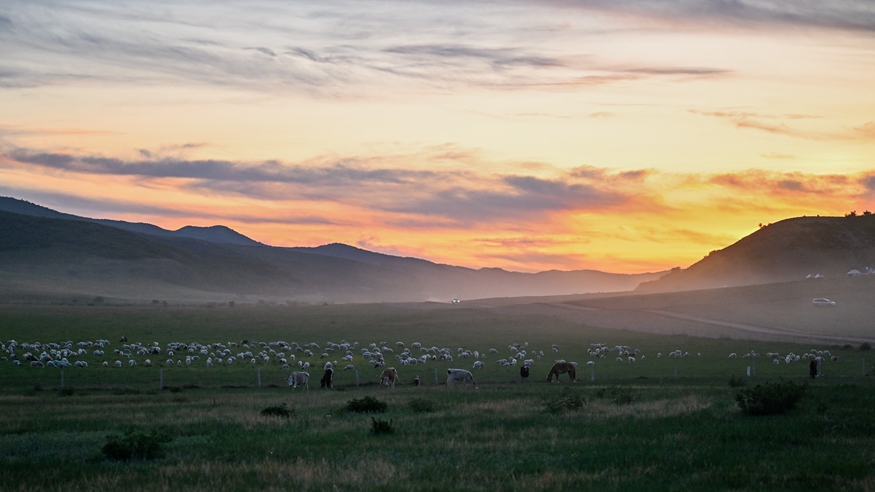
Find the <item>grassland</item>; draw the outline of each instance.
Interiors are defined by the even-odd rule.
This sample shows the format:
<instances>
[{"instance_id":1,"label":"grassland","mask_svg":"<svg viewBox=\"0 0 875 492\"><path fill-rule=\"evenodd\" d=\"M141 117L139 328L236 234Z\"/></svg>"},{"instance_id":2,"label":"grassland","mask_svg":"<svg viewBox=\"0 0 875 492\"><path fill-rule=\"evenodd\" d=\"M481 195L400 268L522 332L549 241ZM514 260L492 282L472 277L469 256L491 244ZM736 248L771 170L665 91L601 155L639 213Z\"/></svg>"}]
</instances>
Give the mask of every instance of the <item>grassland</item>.
<instances>
[{"instance_id":1,"label":"grassland","mask_svg":"<svg viewBox=\"0 0 875 492\"><path fill-rule=\"evenodd\" d=\"M338 342L417 342L431 346L500 352L488 356L486 369L474 371L478 388L435 385L434 371L471 366L471 359L398 368L403 382L392 391L375 386L379 374L355 353L360 385L356 387L354 371L337 371L334 390L291 391L282 380L288 374L275 363L207 368L202 360L191 366L166 366L156 356L154 367L137 366L120 369L99 367L99 358L85 356L90 368L64 370L65 393L60 392L61 371L0 364L0 490L687 490L875 490L875 381L862 375L863 358L872 354L854 347L824 346L840 359L824 363L825 378L807 381L807 363L774 364L763 357L767 352L806 353L812 344L697 337L605 329L542 309L405 308L383 305L343 305L339 306L212 307L4 306L0 312L0 340L53 342L108 339L119 349L119 336L144 343L257 341ZM781 379L809 384L808 395L787 415L749 418L736 409L729 375L745 378L748 385ZM162 429L172 436L162 460L114 462L100 454L108 435L131 429ZM373 395L388 404L388 412L376 417L393 421L394 435L371 435L371 416L342 412L346 401ZM528 342L529 351L545 351L526 383L520 383L517 370L500 367L494 360L509 356L508 344ZM590 342L637 347L646 356L633 363L615 361L616 353L595 361L595 381L585 366ZM554 357L581 362L578 384L542 382ZM564 394L583 398L586 402L580 410L548 411L543 402ZM746 353L753 349L763 355L755 361L756 376L747 379L748 360L727 358L729 352ZM284 403L295 412L290 419L260 416L261 408ZM630 404L617 404L601 394L608 388L622 388L633 398ZM414 397L434 402L434 412L416 413L408 405ZM678 349L691 354L687 359L667 358L666 353ZM426 384L417 388L408 383L418 373ZM163 369L167 390L158 390L158 377ZM317 353L310 360L316 367L325 361ZM256 385L259 368L263 387Z\"/></svg>"}]
</instances>

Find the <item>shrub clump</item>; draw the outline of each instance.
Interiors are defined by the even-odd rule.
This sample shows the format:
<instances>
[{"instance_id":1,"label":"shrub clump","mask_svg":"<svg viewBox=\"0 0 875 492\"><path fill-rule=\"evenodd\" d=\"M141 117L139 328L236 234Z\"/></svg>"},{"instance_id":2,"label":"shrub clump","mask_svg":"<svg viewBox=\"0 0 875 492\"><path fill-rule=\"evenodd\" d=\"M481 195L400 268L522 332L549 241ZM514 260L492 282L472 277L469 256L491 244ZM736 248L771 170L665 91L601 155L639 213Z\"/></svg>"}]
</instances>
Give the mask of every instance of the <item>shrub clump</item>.
<instances>
[{"instance_id":1,"label":"shrub clump","mask_svg":"<svg viewBox=\"0 0 875 492\"><path fill-rule=\"evenodd\" d=\"M142 460L151 460L163 458L165 453L162 445L171 441L172 437L164 430L152 429L149 433L139 430L129 429L121 436L108 434L106 443L101 450L108 459L119 461Z\"/></svg>"},{"instance_id":2,"label":"shrub clump","mask_svg":"<svg viewBox=\"0 0 875 492\"><path fill-rule=\"evenodd\" d=\"M626 388L612 387L614 388L603 388L597 391L596 396L599 398L607 399L616 405L622 405L631 404L633 400L633 395L631 390Z\"/></svg>"},{"instance_id":3,"label":"shrub clump","mask_svg":"<svg viewBox=\"0 0 875 492\"><path fill-rule=\"evenodd\" d=\"M744 378L733 375L731 375L728 381L730 388L741 388L746 386L746 381Z\"/></svg>"},{"instance_id":4,"label":"shrub clump","mask_svg":"<svg viewBox=\"0 0 875 492\"><path fill-rule=\"evenodd\" d=\"M578 394L571 394L570 392L566 391L563 395L547 398L542 401L545 410L552 413L558 413L564 411L570 410L574 411L579 410L587 403L584 397Z\"/></svg>"},{"instance_id":5,"label":"shrub clump","mask_svg":"<svg viewBox=\"0 0 875 492\"><path fill-rule=\"evenodd\" d=\"M394 433L395 429L394 430L393 420L386 421L384 420L379 420L372 417L372 427L371 432L376 435L386 435Z\"/></svg>"},{"instance_id":6,"label":"shrub clump","mask_svg":"<svg viewBox=\"0 0 875 492\"><path fill-rule=\"evenodd\" d=\"M805 395L808 387L804 384L797 384L790 381L776 383L766 383L762 385L757 385L753 388L741 390L736 396L737 404L746 415L770 415L783 414L795 407L796 403Z\"/></svg>"},{"instance_id":7,"label":"shrub clump","mask_svg":"<svg viewBox=\"0 0 875 492\"><path fill-rule=\"evenodd\" d=\"M867 351L871 350L872 347L870 343L868 342L864 342L859 346L859 350L862 351Z\"/></svg>"},{"instance_id":8,"label":"shrub clump","mask_svg":"<svg viewBox=\"0 0 875 492\"><path fill-rule=\"evenodd\" d=\"M272 416L284 418L291 418L294 412L294 410L287 408L286 402L281 404L267 407L261 410L260 414L263 416Z\"/></svg>"},{"instance_id":9,"label":"shrub clump","mask_svg":"<svg viewBox=\"0 0 875 492\"><path fill-rule=\"evenodd\" d=\"M360 399L353 399L347 402L346 406L344 407L347 412L364 413L385 413L388 405L384 402L380 401L373 397L367 396Z\"/></svg>"},{"instance_id":10,"label":"shrub clump","mask_svg":"<svg viewBox=\"0 0 875 492\"><path fill-rule=\"evenodd\" d=\"M436 407L435 403L431 400L419 398L414 398L409 401L408 405L411 410L416 413L422 413L433 412Z\"/></svg>"}]
</instances>

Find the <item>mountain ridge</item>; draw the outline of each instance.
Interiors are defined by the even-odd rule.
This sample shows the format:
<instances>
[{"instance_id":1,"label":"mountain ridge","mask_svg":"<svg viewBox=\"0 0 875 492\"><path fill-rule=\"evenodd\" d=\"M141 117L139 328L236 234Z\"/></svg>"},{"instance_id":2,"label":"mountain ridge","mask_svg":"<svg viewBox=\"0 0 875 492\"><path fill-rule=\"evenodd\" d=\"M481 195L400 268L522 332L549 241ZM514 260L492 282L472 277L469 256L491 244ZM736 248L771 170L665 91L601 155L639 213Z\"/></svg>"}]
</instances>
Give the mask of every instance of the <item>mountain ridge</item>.
<instances>
[{"instance_id":1,"label":"mountain ridge","mask_svg":"<svg viewBox=\"0 0 875 492\"><path fill-rule=\"evenodd\" d=\"M643 281L655 278L662 273L628 275L589 271L525 273L493 269L475 269L434 263L422 259L397 257L337 243L313 248L287 248L216 241L217 234L210 234L207 241L194 236L202 230L190 227L188 236L144 233L126 223L118 227L96 220L86 220L39 206L29 207L31 215L0 211L0 272L35 290L46 287L38 279L50 281L52 291L82 289L104 297L109 292L127 292L128 297L157 298L159 291L178 296L186 295L231 298L249 295L267 296L305 302L363 302L443 300L462 298L553 295L607 291L629 291ZM234 230L219 226L226 232Z\"/></svg>"}]
</instances>

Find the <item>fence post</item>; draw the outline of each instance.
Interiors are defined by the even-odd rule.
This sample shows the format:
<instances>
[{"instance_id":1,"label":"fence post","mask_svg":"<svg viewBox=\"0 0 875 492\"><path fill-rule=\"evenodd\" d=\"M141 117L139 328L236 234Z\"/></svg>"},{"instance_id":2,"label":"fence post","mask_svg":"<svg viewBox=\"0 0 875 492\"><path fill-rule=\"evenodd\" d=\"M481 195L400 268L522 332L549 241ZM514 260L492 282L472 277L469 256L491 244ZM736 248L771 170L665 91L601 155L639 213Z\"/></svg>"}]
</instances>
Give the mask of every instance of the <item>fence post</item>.
<instances>
[{"instance_id":1,"label":"fence post","mask_svg":"<svg viewBox=\"0 0 875 492\"><path fill-rule=\"evenodd\" d=\"M261 380L261 370L260 366L257 370L257 384L258 388L260 388L262 387Z\"/></svg>"},{"instance_id":2,"label":"fence post","mask_svg":"<svg viewBox=\"0 0 875 492\"><path fill-rule=\"evenodd\" d=\"M359 372L356 368L355 373L356 387L359 387L360 385L359 376Z\"/></svg>"},{"instance_id":3,"label":"fence post","mask_svg":"<svg viewBox=\"0 0 875 492\"><path fill-rule=\"evenodd\" d=\"M591 381L593 381L595 380L594 371L594 366L592 366L590 367L591 371Z\"/></svg>"},{"instance_id":4,"label":"fence post","mask_svg":"<svg viewBox=\"0 0 875 492\"><path fill-rule=\"evenodd\" d=\"M164 376L163 369L160 369L159 372L159 389L162 390L164 389Z\"/></svg>"},{"instance_id":5,"label":"fence post","mask_svg":"<svg viewBox=\"0 0 875 492\"><path fill-rule=\"evenodd\" d=\"M438 369L436 367L435 370L435 384L438 385L439 385L438 373Z\"/></svg>"},{"instance_id":6,"label":"fence post","mask_svg":"<svg viewBox=\"0 0 875 492\"><path fill-rule=\"evenodd\" d=\"M60 385L61 389L64 389L65 387L64 375L64 371L62 370L60 371L61 375L61 380Z\"/></svg>"}]
</instances>

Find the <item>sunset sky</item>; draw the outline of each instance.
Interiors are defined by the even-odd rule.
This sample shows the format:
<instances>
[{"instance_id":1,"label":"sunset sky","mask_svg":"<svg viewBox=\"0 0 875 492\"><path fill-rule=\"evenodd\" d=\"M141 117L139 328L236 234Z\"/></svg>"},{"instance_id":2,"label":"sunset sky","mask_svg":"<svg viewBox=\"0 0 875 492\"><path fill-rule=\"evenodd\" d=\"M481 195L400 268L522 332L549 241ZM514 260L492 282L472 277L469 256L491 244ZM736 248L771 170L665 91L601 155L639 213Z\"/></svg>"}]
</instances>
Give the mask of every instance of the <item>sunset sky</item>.
<instances>
[{"instance_id":1,"label":"sunset sky","mask_svg":"<svg viewBox=\"0 0 875 492\"><path fill-rule=\"evenodd\" d=\"M688 265L771 222L801 215L838 215L875 208L875 2L802 0L310 1L143 2L6 0L0 4L0 193L79 215L154 223L167 229L224 224L267 245L308 247L337 241L380 252L466 266L527 271L585 269L635 273Z\"/></svg>"}]
</instances>

